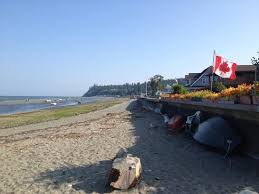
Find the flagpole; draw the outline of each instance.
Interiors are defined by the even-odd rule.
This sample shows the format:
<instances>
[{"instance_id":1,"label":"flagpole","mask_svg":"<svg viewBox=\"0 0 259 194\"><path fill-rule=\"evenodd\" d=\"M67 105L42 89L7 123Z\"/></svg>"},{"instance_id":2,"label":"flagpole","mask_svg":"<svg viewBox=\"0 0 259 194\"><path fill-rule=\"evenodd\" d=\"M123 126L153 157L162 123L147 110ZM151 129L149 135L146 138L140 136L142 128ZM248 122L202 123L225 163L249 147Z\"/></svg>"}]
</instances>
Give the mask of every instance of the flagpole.
<instances>
[{"instance_id":1,"label":"flagpole","mask_svg":"<svg viewBox=\"0 0 259 194\"><path fill-rule=\"evenodd\" d=\"M254 88L254 94L256 97L256 93L257 91L256 92L257 79L257 66L255 65L254 64L255 68L255 75Z\"/></svg>"},{"instance_id":2,"label":"flagpole","mask_svg":"<svg viewBox=\"0 0 259 194\"><path fill-rule=\"evenodd\" d=\"M147 81L146 83L146 98L148 94L147 91Z\"/></svg>"},{"instance_id":3,"label":"flagpole","mask_svg":"<svg viewBox=\"0 0 259 194\"><path fill-rule=\"evenodd\" d=\"M214 70L214 66L215 60L214 62L215 58L215 53L216 55L215 49L213 53L213 58L212 69L211 82L211 92L213 88L213 78Z\"/></svg>"}]
</instances>

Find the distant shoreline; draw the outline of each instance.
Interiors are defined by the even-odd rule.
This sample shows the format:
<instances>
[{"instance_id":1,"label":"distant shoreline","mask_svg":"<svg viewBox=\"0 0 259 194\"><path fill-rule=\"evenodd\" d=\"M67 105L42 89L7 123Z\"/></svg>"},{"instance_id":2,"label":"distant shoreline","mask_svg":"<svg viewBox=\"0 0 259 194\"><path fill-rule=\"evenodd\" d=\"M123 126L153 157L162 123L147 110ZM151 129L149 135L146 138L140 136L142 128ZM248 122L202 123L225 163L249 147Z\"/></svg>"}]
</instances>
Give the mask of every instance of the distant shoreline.
<instances>
[{"instance_id":1,"label":"distant shoreline","mask_svg":"<svg viewBox=\"0 0 259 194\"><path fill-rule=\"evenodd\" d=\"M0 105L7 105L18 104L39 103L46 103L44 102L48 99L50 99L54 101L60 99L66 100L73 99L96 98L114 98L116 97L108 96L92 96L88 97L78 96L42 96L0 96ZM26 100L27 99L29 100Z\"/></svg>"},{"instance_id":2,"label":"distant shoreline","mask_svg":"<svg viewBox=\"0 0 259 194\"><path fill-rule=\"evenodd\" d=\"M0 98L0 115L10 115L20 113L30 112L47 109L52 109L61 108L69 106L73 106L79 104L85 104L93 102L109 100L115 98L109 97L102 97L98 96L94 97L54 97L49 96L43 97L17 97L13 96L15 97L4 97Z\"/></svg>"},{"instance_id":3,"label":"distant shoreline","mask_svg":"<svg viewBox=\"0 0 259 194\"><path fill-rule=\"evenodd\" d=\"M93 102L90 102L86 104L77 105L73 106L57 107L49 109L39 110L30 112L14 113L16 114L6 115L0 115L0 129L16 127L20 126L49 121L53 120L57 120L62 118L74 116L91 112L104 109L110 107L114 105L119 104L128 100L127 98L116 98L118 99L113 99L101 100Z\"/></svg>"}]
</instances>

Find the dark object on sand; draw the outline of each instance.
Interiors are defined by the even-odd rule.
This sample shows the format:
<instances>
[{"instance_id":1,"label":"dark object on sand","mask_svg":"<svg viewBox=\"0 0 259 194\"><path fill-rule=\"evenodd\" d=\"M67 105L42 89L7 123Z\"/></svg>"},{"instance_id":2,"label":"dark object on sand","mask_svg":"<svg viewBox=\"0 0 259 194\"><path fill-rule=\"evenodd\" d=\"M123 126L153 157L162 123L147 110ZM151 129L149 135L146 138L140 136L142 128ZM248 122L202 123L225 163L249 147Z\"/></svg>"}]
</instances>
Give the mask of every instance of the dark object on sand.
<instances>
[{"instance_id":1,"label":"dark object on sand","mask_svg":"<svg viewBox=\"0 0 259 194\"><path fill-rule=\"evenodd\" d=\"M182 131L184 126L185 120L183 116L179 115L174 115L168 122L168 126L170 130L174 132L178 132Z\"/></svg>"},{"instance_id":2,"label":"dark object on sand","mask_svg":"<svg viewBox=\"0 0 259 194\"><path fill-rule=\"evenodd\" d=\"M223 119L219 117L213 117L204 122L199 125L197 131L194 133L193 138L202 144L217 148L222 149L226 151L226 155L235 149L241 142L241 138L234 129L231 128L227 122Z\"/></svg>"}]
</instances>

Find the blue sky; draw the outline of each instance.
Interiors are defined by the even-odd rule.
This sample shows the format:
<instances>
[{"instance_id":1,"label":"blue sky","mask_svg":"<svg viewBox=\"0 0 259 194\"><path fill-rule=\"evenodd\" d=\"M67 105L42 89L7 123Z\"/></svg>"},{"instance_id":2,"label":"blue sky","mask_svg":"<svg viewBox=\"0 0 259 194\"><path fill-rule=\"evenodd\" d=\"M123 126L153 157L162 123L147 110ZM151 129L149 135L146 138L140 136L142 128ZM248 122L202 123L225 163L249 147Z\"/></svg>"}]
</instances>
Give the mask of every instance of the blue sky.
<instances>
[{"instance_id":1,"label":"blue sky","mask_svg":"<svg viewBox=\"0 0 259 194\"><path fill-rule=\"evenodd\" d=\"M22 0L0 0L0 95L81 95L93 84L118 84L126 82L143 82L156 73L168 78L182 77L189 72L200 72L212 63L212 55L214 48L220 54L239 64L250 64L250 60L259 50L259 0L219 0L215 1L199 0L83 0L59 0Z\"/></svg>"}]
</instances>

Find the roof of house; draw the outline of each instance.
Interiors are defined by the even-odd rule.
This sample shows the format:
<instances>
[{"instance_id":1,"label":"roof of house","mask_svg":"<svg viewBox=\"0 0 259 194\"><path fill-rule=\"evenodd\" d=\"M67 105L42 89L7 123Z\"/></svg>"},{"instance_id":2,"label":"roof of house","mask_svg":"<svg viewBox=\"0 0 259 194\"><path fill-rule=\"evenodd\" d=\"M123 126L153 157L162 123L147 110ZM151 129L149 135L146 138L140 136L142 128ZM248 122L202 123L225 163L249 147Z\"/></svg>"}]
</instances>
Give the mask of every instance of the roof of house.
<instances>
[{"instance_id":1,"label":"roof of house","mask_svg":"<svg viewBox=\"0 0 259 194\"><path fill-rule=\"evenodd\" d=\"M212 72L212 66L208 67L205 69L200 73L195 76L196 80L195 80L189 85L191 86L195 83L204 75L210 75Z\"/></svg>"},{"instance_id":2,"label":"roof of house","mask_svg":"<svg viewBox=\"0 0 259 194\"><path fill-rule=\"evenodd\" d=\"M253 65L237 65L236 72L254 72L256 69L257 68ZM198 78L191 84L189 85L191 86L199 80L202 76L206 75L208 76L212 74L212 68L214 67L210 66L208 67L202 71L202 72L195 76L195 78Z\"/></svg>"},{"instance_id":3,"label":"roof of house","mask_svg":"<svg viewBox=\"0 0 259 194\"><path fill-rule=\"evenodd\" d=\"M256 68L254 65L237 65L236 72L249 72L253 71L254 72ZM207 68L200 73L200 75L204 73L206 74L204 75L210 75L212 72L212 66L211 66Z\"/></svg>"},{"instance_id":4,"label":"roof of house","mask_svg":"<svg viewBox=\"0 0 259 194\"><path fill-rule=\"evenodd\" d=\"M191 79L196 77L196 76L200 74L201 73L190 73L187 75L185 75L185 79Z\"/></svg>"},{"instance_id":5,"label":"roof of house","mask_svg":"<svg viewBox=\"0 0 259 194\"><path fill-rule=\"evenodd\" d=\"M238 72L242 72L255 71L256 70L256 66L252 65L237 65L237 67L236 71Z\"/></svg>"}]
</instances>

